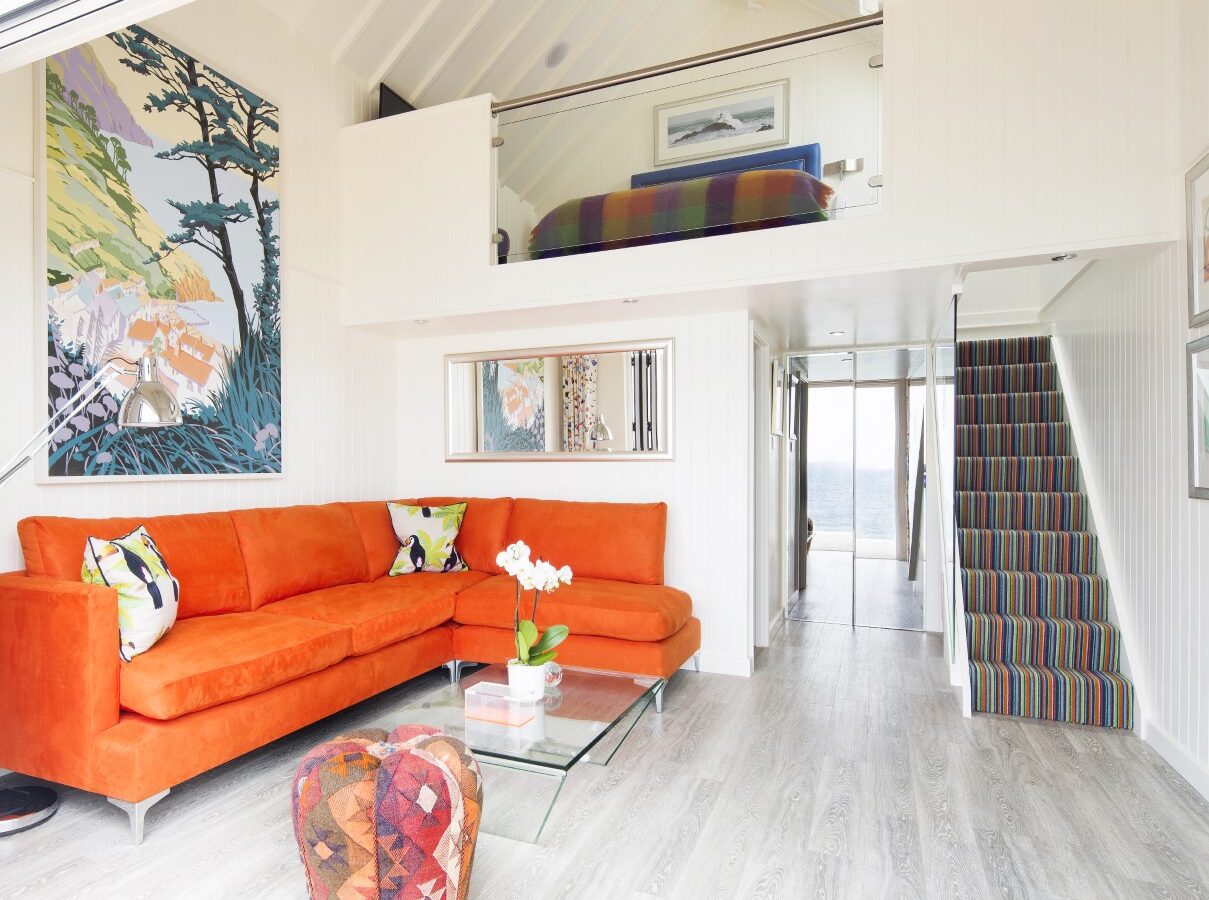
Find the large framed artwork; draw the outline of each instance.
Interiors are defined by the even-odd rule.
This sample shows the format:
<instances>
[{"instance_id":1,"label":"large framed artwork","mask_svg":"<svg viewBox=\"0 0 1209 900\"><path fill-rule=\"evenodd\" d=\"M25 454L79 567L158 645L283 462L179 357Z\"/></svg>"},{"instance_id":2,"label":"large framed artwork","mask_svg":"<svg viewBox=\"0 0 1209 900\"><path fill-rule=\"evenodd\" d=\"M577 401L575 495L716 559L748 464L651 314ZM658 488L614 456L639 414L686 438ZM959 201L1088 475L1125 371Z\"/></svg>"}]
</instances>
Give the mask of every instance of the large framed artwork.
<instances>
[{"instance_id":1,"label":"large framed artwork","mask_svg":"<svg viewBox=\"0 0 1209 900\"><path fill-rule=\"evenodd\" d=\"M655 165L662 165L694 159L740 153L759 148L789 143L789 80L778 81L682 101L655 106Z\"/></svg>"},{"instance_id":2,"label":"large framed artwork","mask_svg":"<svg viewBox=\"0 0 1209 900\"><path fill-rule=\"evenodd\" d=\"M546 359L539 357L534 358L484 361L479 364L480 452L544 451L546 447Z\"/></svg>"},{"instance_id":3,"label":"large framed artwork","mask_svg":"<svg viewBox=\"0 0 1209 900\"><path fill-rule=\"evenodd\" d=\"M1189 495L1198 499L1209 499L1209 336L1189 343L1187 351L1189 455L1188 459L1189 475Z\"/></svg>"},{"instance_id":4,"label":"large framed artwork","mask_svg":"<svg viewBox=\"0 0 1209 900\"><path fill-rule=\"evenodd\" d=\"M1195 327L1209 323L1209 154L1205 154L1187 173L1185 179L1185 201L1190 325Z\"/></svg>"},{"instance_id":5,"label":"large framed artwork","mask_svg":"<svg viewBox=\"0 0 1209 900\"><path fill-rule=\"evenodd\" d=\"M157 356L159 377L181 405L186 425L167 429L117 429L115 419L118 404L134 378L118 379L56 435L48 449L45 478L50 481L108 478L270 476L282 473L279 121L276 105L143 28L133 26L48 58L45 65L45 319L47 401L52 414L86 379L112 359L128 366L145 354Z\"/></svg>"}]
</instances>

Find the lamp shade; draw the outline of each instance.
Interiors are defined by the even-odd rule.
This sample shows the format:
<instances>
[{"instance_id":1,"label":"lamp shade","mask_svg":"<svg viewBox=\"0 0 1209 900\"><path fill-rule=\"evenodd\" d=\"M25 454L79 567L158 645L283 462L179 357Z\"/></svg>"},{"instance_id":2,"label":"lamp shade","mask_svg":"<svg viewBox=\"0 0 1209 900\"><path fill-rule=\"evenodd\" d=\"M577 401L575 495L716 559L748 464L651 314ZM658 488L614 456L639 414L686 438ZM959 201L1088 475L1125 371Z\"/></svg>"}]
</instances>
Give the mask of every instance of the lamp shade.
<instances>
[{"instance_id":1,"label":"lamp shade","mask_svg":"<svg viewBox=\"0 0 1209 900\"><path fill-rule=\"evenodd\" d=\"M158 378L157 359L153 356L144 356L139 361L135 385L122 400L118 413L118 425L123 428L151 428L181 425L183 421L179 405L176 400Z\"/></svg>"},{"instance_id":2,"label":"lamp shade","mask_svg":"<svg viewBox=\"0 0 1209 900\"><path fill-rule=\"evenodd\" d=\"M603 416L598 415L597 419L591 430L591 436L592 440L599 442L611 441L613 436L610 429L605 422Z\"/></svg>"}]
</instances>

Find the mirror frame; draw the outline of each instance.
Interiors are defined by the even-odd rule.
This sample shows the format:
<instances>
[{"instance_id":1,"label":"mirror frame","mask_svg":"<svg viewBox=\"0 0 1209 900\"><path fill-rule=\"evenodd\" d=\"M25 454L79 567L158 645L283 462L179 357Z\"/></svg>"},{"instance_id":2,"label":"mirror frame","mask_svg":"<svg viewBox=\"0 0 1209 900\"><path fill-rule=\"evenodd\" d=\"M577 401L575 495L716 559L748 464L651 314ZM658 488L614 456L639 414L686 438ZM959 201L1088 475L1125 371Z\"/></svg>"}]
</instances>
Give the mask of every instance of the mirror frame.
<instances>
[{"instance_id":1,"label":"mirror frame","mask_svg":"<svg viewBox=\"0 0 1209 900\"><path fill-rule=\"evenodd\" d=\"M673 460L676 425L675 412L675 365L674 338L567 345L452 354L444 355L444 427L445 462L527 462L542 461L607 462L618 461L633 462ZM631 450L586 452L549 451L495 452L454 452L450 444L450 426L451 374L453 365L497 360L639 351L660 349L665 355L665 449L657 451L635 451Z\"/></svg>"}]
</instances>

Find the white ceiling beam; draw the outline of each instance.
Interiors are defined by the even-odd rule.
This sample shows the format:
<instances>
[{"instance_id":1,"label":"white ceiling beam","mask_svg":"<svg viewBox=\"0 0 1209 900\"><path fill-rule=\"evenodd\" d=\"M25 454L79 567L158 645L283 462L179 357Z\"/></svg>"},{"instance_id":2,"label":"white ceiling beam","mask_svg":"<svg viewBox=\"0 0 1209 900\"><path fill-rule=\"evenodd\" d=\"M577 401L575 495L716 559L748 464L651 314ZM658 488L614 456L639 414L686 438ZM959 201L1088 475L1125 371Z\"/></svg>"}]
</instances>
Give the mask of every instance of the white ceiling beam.
<instances>
[{"instance_id":1,"label":"white ceiling beam","mask_svg":"<svg viewBox=\"0 0 1209 900\"><path fill-rule=\"evenodd\" d=\"M473 15L467 18L466 23L429 70L425 74L413 89L413 96L409 99L415 105L421 105L421 99L444 71L451 60L464 45L471 35L491 10L496 0L484 0Z\"/></svg>"},{"instance_id":2,"label":"white ceiling beam","mask_svg":"<svg viewBox=\"0 0 1209 900\"><path fill-rule=\"evenodd\" d=\"M441 5L441 0L430 0L372 74L367 86L371 90L384 81L387 76L398 64L423 29L427 25Z\"/></svg>"},{"instance_id":3,"label":"white ceiling beam","mask_svg":"<svg viewBox=\"0 0 1209 900\"><path fill-rule=\"evenodd\" d=\"M573 2L566 2L564 14L555 23L553 27L546 32L546 36L539 46L548 47L556 41L569 24L582 10L583 3L579 0ZM528 71L527 65L521 64L518 72L507 84L500 86L499 92L494 95L500 100L509 99L513 97L517 86ZM524 64L532 61L525 59Z\"/></svg>"},{"instance_id":4,"label":"white ceiling beam","mask_svg":"<svg viewBox=\"0 0 1209 900\"><path fill-rule=\"evenodd\" d=\"M307 20L317 4L319 0L301 0L291 7L291 14L288 23L288 31L291 37L297 36L299 32L304 26Z\"/></svg>"},{"instance_id":5,"label":"white ceiling beam","mask_svg":"<svg viewBox=\"0 0 1209 900\"><path fill-rule=\"evenodd\" d=\"M350 27L344 31L334 45L331 54L331 60L335 63L342 63L356 43L366 31L385 5L388 0L371 0L354 19Z\"/></svg>"},{"instance_id":6,"label":"white ceiling beam","mask_svg":"<svg viewBox=\"0 0 1209 900\"><path fill-rule=\"evenodd\" d=\"M481 64L460 88L451 95L454 99L461 99L479 94L479 86L490 70L515 40L528 26L531 20L543 6L543 0L532 0L528 8L507 33L496 45L494 50L486 56Z\"/></svg>"}]
</instances>

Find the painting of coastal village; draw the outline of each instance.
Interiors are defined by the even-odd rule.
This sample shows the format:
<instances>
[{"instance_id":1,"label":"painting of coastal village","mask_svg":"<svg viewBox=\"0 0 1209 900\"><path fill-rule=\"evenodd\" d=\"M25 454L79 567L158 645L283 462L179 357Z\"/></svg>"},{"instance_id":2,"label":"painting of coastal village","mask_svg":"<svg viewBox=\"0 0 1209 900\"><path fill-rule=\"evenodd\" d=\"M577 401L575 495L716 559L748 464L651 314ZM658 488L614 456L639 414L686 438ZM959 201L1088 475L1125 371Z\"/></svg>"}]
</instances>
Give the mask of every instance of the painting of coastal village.
<instances>
[{"instance_id":1,"label":"painting of coastal village","mask_svg":"<svg viewBox=\"0 0 1209 900\"><path fill-rule=\"evenodd\" d=\"M279 172L278 110L276 106L148 31L134 26L51 57L46 63L47 379L49 413L53 415L96 373L112 361L123 369L96 399L57 430L48 451L47 477L267 475L281 473ZM155 355L160 380L181 404L185 425L166 429L118 429L115 417L123 395L134 386L134 364L142 356Z\"/></svg>"}]
</instances>

